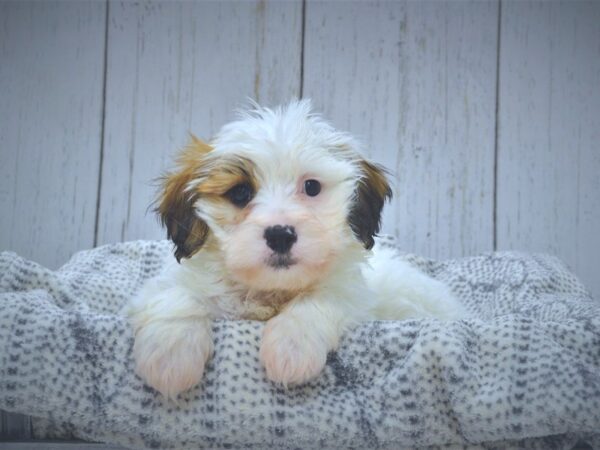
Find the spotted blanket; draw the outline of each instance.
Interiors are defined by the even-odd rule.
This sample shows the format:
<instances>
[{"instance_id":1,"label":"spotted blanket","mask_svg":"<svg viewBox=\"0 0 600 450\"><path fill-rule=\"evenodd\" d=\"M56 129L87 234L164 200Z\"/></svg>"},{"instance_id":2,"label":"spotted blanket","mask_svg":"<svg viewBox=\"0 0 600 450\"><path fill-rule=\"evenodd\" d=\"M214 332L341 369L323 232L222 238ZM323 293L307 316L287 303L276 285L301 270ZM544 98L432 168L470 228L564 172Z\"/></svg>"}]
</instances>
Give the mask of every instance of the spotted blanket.
<instances>
[{"instance_id":1,"label":"spotted blanket","mask_svg":"<svg viewBox=\"0 0 600 450\"><path fill-rule=\"evenodd\" d=\"M132 356L132 330L118 312L145 280L158 272L171 246L166 242L138 241L112 245L78 253L61 269L53 271L6 251L0 255L0 409L32 415L34 435L45 438L68 436L138 448L390 448L446 447L493 448L571 448L578 442L600 449L600 306L561 262L553 257L509 252L442 261L429 260L409 255L402 256L433 276L448 283L472 314L471 319L445 323L433 319L365 323L344 338L338 351L330 353L323 376L306 385L285 389L268 382L257 356L263 323L251 321L221 321L214 324L215 353L201 385L169 403L134 375Z\"/></svg>"}]
</instances>

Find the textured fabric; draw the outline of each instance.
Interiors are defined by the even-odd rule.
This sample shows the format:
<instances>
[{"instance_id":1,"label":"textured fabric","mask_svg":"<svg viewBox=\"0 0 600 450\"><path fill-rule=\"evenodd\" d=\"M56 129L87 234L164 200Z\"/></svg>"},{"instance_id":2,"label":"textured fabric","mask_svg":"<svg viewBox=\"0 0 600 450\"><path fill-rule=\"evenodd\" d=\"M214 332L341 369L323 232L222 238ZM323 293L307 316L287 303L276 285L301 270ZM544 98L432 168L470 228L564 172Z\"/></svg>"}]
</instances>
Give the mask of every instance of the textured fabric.
<instances>
[{"instance_id":1,"label":"textured fabric","mask_svg":"<svg viewBox=\"0 0 600 450\"><path fill-rule=\"evenodd\" d=\"M54 272L6 251L0 258L0 409L34 415L37 433L69 432L77 437L145 448L410 448L432 446L487 448L570 448L580 439L600 449L600 306L562 263L553 257L515 253L498 253L439 262L408 255L402 256L433 276L447 282L473 315L471 319L445 323L430 319L365 323L344 338L339 351L330 354L323 376L307 385L285 390L267 381L257 356L263 322L221 321L214 324L215 356L209 364L202 384L180 397L177 404L166 402L134 374L131 348L134 340L127 321L117 312L147 278L157 273L171 248L167 242L141 241L110 245L77 254L62 268Z\"/></svg>"}]
</instances>

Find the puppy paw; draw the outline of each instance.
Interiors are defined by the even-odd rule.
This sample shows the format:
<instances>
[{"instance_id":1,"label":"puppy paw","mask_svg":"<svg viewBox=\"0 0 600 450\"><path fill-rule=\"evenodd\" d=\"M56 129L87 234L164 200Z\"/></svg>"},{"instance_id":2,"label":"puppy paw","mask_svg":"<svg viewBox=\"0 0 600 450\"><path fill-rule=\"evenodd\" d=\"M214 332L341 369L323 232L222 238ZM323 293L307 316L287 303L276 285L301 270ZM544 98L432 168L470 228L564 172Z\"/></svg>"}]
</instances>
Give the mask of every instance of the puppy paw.
<instances>
[{"instance_id":1,"label":"puppy paw","mask_svg":"<svg viewBox=\"0 0 600 450\"><path fill-rule=\"evenodd\" d=\"M169 399L174 399L178 394L191 388L201 381L206 363L213 351L213 344L209 326L203 321L192 320L188 321L158 321L149 323L138 330L136 334L133 350L135 361L136 373L149 385Z\"/></svg>"},{"instance_id":2,"label":"puppy paw","mask_svg":"<svg viewBox=\"0 0 600 450\"><path fill-rule=\"evenodd\" d=\"M278 316L267 322L263 334L260 352L260 359L266 370L267 377L271 380L285 386L304 383L317 377L322 371L325 365L328 350L323 340L317 336L311 334L310 328L293 320L282 316Z\"/></svg>"}]
</instances>

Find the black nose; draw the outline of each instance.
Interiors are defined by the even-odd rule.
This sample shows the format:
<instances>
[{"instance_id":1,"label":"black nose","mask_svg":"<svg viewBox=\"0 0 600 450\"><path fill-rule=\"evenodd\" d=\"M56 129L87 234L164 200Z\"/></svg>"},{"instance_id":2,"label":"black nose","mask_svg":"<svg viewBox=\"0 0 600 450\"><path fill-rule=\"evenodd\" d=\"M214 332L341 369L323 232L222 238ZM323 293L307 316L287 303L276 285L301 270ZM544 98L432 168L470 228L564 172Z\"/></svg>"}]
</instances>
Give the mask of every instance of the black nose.
<instances>
[{"instance_id":1,"label":"black nose","mask_svg":"<svg viewBox=\"0 0 600 450\"><path fill-rule=\"evenodd\" d=\"M297 240L297 236L293 226L287 226L275 225L265 229L264 233L264 237L267 243L268 247L278 253L282 254L288 252L292 246Z\"/></svg>"}]
</instances>

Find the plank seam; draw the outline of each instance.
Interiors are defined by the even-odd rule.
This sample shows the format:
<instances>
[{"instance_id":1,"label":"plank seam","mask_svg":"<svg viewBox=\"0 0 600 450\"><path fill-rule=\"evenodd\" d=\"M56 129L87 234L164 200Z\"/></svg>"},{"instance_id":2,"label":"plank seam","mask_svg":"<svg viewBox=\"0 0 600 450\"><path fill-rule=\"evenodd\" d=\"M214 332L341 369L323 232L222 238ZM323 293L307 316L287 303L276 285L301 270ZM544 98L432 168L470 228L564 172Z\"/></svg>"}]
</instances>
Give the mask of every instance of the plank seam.
<instances>
[{"instance_id":1,"label":"plank seam","mask_svg":"<svg viewBox=\"0 0 600 450\"><path fill-rule=\"evenodd\" d=\"M497 252L498 236L498 227L497 223L498 215L498 164L499 142L499 129L500 95L500 88L501 38L502 14L502 0L498 0L497 41L497 52L495 90L495 119L494 142L494 158L493 177L494 177L493 192L493 250Z\"/></svg>"},{"instance_id":2,"label":"plank seam","mask_svg":"<svg viewBox=\"0 0 600 450\"><path fill-rule=\"evenodd\" d=\"M300 60L300 77L299 98L302 99L304 92L304 74L305 52L306 28L306 6L307 0L302 0L301 27L301 37Z\"/></svg>"},{"instance_id":3,"label":"plank seam","mask_svg":"<svg viewBox=\"0 0 600 450\"><path fill-rule=\"evenodd\" d=\"M109 6L109 0L106 0L105 17L104 55L103 68L103 77L102 100L101 116L100 137L99 173L98 178L96 205L96 212L94 228L94 234L93 247L98 246L98 233L99 229L100 209L102 184L104 157L105 135L106 109L107 95L107 76L108 54Z\"/></svg>"}]
</instances>

